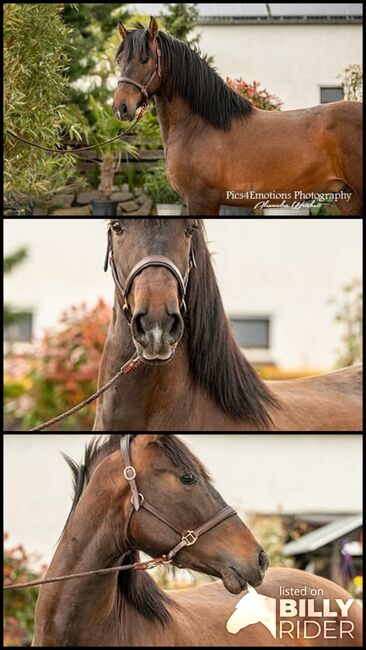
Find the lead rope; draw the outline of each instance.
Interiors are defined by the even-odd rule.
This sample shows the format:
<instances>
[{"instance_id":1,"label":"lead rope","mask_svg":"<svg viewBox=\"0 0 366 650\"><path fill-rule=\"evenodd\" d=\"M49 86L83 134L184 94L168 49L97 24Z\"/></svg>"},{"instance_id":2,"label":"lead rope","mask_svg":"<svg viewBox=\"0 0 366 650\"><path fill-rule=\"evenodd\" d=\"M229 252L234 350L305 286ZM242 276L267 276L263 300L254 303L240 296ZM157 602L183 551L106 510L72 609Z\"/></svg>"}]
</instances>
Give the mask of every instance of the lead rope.
<instances>
[{"instance_id":1,"label":"lead rope","mask_svg":"<svg viewBox=\"0 0 366 650\"><path fill-rule=\"evenodd\" d=\"M74 414L95 401L103 394L107 391L117 382L119 378L128 374L140 366L142 362L136 353L128 362L123 365L116 375L94 394L78 405L66 412L44 423L38 427L30 429L29 432L41 431L61 421Z\"/></svg>"},{"instance_id":2,"label":"lead rope","mask_svg":"<svg viewBox=\"0 0 366 650\"><path fill-rule=\"evenodd\" d=\"M60 150L48 148L33 142L27 140L19 136L13 131L10 129L6 130L11 136L15 138L19 141L34 147L50 153L57 154L77 154L82 151L85 151L97 148L113 142L119 139L123 136L127 134L137 123L143 116L147 106L145 104L137 109L137 115L134 121L125 131L114 137L101 143L80 148L76 148Z\"/></svg>"},{"instance_id":3,"label":"lead rope","mask_svg":"<svg viewBox=\"0 0 366 650\"><path fill-rule=\"evenodd\" d=\"M165 555L146 562L137 562L133 564L112 568L74 574L52 578L11 585L4 585L2 590L16 590L20 589L31 588L42 585L55 583L94 576L102 576L129 570L142 571L147 571L161 565L172 564Z\"/></svg>"}]
</instances>

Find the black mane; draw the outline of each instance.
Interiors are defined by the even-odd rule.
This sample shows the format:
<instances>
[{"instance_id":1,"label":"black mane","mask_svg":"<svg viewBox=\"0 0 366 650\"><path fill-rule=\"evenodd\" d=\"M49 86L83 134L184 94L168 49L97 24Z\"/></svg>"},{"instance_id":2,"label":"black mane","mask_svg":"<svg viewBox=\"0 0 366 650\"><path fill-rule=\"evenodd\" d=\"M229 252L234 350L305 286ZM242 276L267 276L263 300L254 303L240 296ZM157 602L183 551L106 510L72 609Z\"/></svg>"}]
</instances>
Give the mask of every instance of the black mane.
<instances>
[{"instance_id":1,"label":"black mane","mask_svg":"<svg viewBox=\"0 0 366 650\"><path fill-rule=\"evenodd\" d=\"M204 236L203 224L200 222L200 228L195 234L193 240L197 268L191 275L187 293L186 335L189 348L189 357L191 374L195 383L204 389L226 414L237 419L248 419L262 428L266 428L272 422L267 409L279 406L277 400L264 383L242 353L234 338L230 323L225 313L212 264L211 257Z\"/></svg>"},{"instance_id":2,"label":"black mane","mask_svg":"<svg viewBox=\"0 0 366 650\"><path fill-rule=\"evenodd\" d=\"M198 50L192 49L189 45L165 32L158 32L157 41L162 53L162 81L161 90L170 100L176 93L186 100L192 112L199 115L213 126L224 130L229 129L233 118L242 119L249 116L252 110L252 104L231 89L208 63ZM121 44L116 55L117 61L123 49L127 47L127 60L130 61L135 58L143 62L149 59L149 46L148 31L142 28L131 31Z\"/></svg>"}]
</instances>

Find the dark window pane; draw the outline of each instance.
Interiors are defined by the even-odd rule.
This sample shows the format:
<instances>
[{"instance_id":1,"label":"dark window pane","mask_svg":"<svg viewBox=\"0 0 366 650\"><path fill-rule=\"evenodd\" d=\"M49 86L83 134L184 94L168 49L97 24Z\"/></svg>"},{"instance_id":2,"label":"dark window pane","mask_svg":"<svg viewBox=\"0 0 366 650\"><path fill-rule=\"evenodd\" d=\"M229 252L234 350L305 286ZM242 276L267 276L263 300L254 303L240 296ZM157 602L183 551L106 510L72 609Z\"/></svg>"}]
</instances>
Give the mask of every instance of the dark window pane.
<instances>
[{"instance_id":1,"label":"dark window pane","mask_svg":"<svg viewBox=\"0 0 366 650\"><path fill-rule=\"evenodd\" d=\"M322 104L336 101L340 101L343 100L343 88L341 87L324 87L320 89L321 94L321 98L320 101Z\"/></svg>"},{"instance_id":2,"label":"dark window pane","mask_svg":"<svg viewBox=\"0 0 366 650\"><path fill-rule=\"evenodd\" d=\"M247 348L262 348L269 349L270 323L269 319L246 319L231 319L235 337L240 347Z\"/></svg>"},{"instance_id":3,"label":"dark window pane","mask_svg":"<svg viewBox=\"0 0 366 650\"><path fill-rule=\"evenodd\" d=\"M5 341L12 342L27 342L32 340L33 334L33 313L29 313L24 315L24 317L6 328L5 327L4 333L4 337Z\"/></svg>"}]
</instances>

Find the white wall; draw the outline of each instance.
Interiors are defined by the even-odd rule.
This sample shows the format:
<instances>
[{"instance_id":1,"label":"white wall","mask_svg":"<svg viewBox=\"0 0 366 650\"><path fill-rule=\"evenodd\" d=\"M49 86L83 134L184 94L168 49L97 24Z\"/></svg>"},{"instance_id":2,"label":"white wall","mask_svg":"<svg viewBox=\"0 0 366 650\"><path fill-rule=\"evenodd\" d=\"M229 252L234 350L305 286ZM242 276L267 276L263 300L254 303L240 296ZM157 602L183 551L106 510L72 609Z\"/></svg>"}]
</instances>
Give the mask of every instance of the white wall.
<instances>
[{"instance_id":1,"label":"white wall","mask_svg":"<svg viewBox=\"0 0 366 650\"><path fill-rule=\"evenodd\" d=\"M219 489L228 501L244 512L281 513L303 513L307 512L332 513L351 513L362 509L362 434L238 434L193 434L181 435L210 469Z\"/></svg>"},{"instance_id":2,"label":"white wall","mask_svg":"<svg viewBox=\"0 0 366 650\"><path fill-rule=\"evenodd\" d=\"M325 369L334 366L342 329L334 323L335 307L326 303L332 295L339 295L339 289L353 278L362 276L362 221L355 219L302 219L292 220L248 219L237 221L228 218L224 223L219 220L207 220L207 228L211 249L218 253L215 257L216 267L226 308L230 315L273 315L272 342L272 358L283 368Z\"/></svg>"},{"instance_id":3,"label":"white wall","mask_svg":"<svg viewBox=\"0 0 366 650\"><path fill-rule=\"evenodd\" d=\"M321 513L352 513L361 510L362 476L362 434L319 435L259 434L219 435L209 434L181 435L211 471L217 487L226 499L241 512L286 513L316 512ZM71 474L60 454L62 450L79 462L82 458L84 445L90 438L90 434L5 434L4 511L4 529L11 534L11 542L24 543L27 550L41 555L42 559L49 560L53 554L71 505Z\"/></svg>"},{"instance_id":4,"label":"white wall","mask_svg":"<svg viewBox=\"0 0 366 650\"><path fill-rule=\"evenodd\" d=\"M362 64L362 25L338 25L316 24L278 25L260 24L258 25L200 25L195 32L201 33L200 46L203 51L214 57L214 64L222 77L241 78L250 83L255 80L270 93L277 95L284 103L281 109L286 110L312 106L320 103L320 87L332 85L339 86L341 81L336 77L350 64Z\"/></svg>"},{"instance_id":5,"label":"white wall","mask_svg":"<svg viewBox=\"0 0 366 650\"><path fill-rule=\"evenodd\" d=\"M226 309L232 315L273 315L271 357L284 369L326 369L334 366L341 330L333 321L334 309L326 301L355 276L362 276L362 221L355 219L329 219L276 219L206 220L207 232ZM36 307L36 331L39 336L43 328L53 325L64 308L84 301L92 307L101 296L111 303L113 294L113 282L110 275L102 273L106 244L104 220L7 219L5 223L5 251L10 252L20 245L27 245L30 250L30 259L5 280L5 299L23 307Z\"/></svg>"}]
</instances>

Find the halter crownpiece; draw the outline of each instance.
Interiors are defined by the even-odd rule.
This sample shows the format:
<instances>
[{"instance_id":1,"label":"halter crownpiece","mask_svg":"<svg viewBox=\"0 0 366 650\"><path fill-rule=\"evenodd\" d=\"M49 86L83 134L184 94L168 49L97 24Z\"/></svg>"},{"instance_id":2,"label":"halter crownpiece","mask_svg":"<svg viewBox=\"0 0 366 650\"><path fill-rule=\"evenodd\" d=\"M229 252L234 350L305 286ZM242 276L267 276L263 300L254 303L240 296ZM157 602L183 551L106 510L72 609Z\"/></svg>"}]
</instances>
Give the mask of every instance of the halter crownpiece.
<instances>
[{"instance_id":1,"label":"halter crownpiece","mask_svg":"<svg viewBox=\"0 0 366 650\"><path fill-rule=\"evenodd\" d=\"M142 508L158 519L181 537L181 540L163 557L167 563L171 563L179 552L183 549L194 545L200 537L233 516L237 516L237 512L230 506L226 506L222 510L205 522L195 530L187 530L182 532L181 528L174 523L170 522L161 514L159 510L147 502L143 495L139 492L137 484L137 472L131 461L130 447L131 443L131 434L122 435L120 447L124 468L124 476L129 483L131 494L131 507L126 526L126 538L128 538L128 530L133 514L140 512Z\"/></svg>"}]
</instances>

